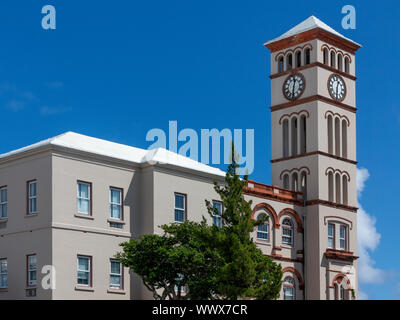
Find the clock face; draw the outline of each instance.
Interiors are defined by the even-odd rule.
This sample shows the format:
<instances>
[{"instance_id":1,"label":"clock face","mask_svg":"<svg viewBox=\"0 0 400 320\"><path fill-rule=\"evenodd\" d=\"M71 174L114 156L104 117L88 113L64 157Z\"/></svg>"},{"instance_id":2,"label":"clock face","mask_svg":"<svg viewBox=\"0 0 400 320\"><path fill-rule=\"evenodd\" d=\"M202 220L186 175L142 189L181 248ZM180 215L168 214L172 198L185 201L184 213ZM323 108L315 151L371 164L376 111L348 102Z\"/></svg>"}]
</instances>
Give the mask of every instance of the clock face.
<instances>
[{"instance_id":1,"label":"clock face","mask_svg":"<svg viewBox=\"0 0 400 320\"><path fill-rule=\"evenodd\" d=\"M285 97L290 100L294 100L301 96L304 90L305 86L305 80L302 74L298 73L288 76L283 85L283 92Z\"/></svg>"},{"instance_id":2,"label":"clock face","mask_svg":"<svg viewBox=\"0 0 400 320\"><path fill-rule=\"evenodd\" d=\"M328 82L328 89L330 94L332 98L336 100L341 101L345 98L346 92L346 88L344 80L339 75L335 74L334 74L329 77Z\"/></svg>"}]
</instances>

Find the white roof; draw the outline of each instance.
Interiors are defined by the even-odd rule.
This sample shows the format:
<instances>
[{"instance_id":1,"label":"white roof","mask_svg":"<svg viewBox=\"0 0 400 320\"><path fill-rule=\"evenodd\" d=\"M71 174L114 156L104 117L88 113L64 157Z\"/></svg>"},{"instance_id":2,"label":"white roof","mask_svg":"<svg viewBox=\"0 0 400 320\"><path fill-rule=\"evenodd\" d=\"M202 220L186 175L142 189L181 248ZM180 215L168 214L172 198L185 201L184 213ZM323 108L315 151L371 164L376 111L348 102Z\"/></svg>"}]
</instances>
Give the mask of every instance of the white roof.
<instances>
[{"instance_id":1,"label":"white roof","mask_svg":"<svg viewBox=\"0 0 400 320\"><path fill-rule=\"evenodd\" d=\"M265 43L265 45L287 38L288 38L294 35L299 34L312 29L316 28L320 28L326 31L344 39L353 43L361 47L361 45L348 38L347 38L333 29L316 17L315 16L311 16L305 20L288 31L280 36L276 38Z\"/></svg>"},{"instance_id":2,"label":"white roof","mask_svg":"<svg viewBox=\"0 0 400 320\"><path fill-rule=\"evenodd\" d=\"M53 145L95 154L140 164L168 164L197 171L222 176L226 174L219 169L212 167L178 154L163 148L158 148L150 150L142 149L105 140L91 137L73 132L68 132L42 141L13 151L4 154L0 154L0 159L6 158L10 156L47 145Z\"/></svg>"}]
</instances>

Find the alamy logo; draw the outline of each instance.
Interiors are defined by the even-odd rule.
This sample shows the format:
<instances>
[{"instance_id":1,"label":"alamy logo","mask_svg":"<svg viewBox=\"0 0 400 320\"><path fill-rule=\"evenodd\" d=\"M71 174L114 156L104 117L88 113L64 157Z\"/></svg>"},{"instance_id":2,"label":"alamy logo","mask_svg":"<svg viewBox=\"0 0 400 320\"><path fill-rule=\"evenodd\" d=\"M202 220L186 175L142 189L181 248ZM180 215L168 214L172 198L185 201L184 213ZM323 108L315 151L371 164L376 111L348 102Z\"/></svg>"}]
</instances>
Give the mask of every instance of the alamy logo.
<instances>
[{"instance_id":1,"label":"alamy logo","mask_svg":"<svg viewBox=\"0 0 400 320\"><path fill-rule=\"evenodd\" d=\"M342 7L342 14L347 14L343 17L342 22L342 28L345 29L356 29L356 11L354 6L350 5L346 5Z\"/></svg>"},{"instance_id":2,"label":"alamy logo","mask_svg":"<svg viewBox=\"0 0 400 320\"><path fill-rule=\"evenodd\" d=\"M246 129L244 138L242 129L235 129L232 131L226 128L221 130L215 129L200 129L200 138L194 129L187 128L183 129L178 132L178 125L177 121L169 121L169 125L168 140L169 150L177 154L187 157L205 164L229 164L231 161L231 144L234 143L235 151L240 166L238 174L251 174L254 169L254 129ZM167 148L167 134L161 129L155 128L148 131L146 137L146 141L155 142L147 149ZM155 156L156 149L152 152L148 152L147 161L152 164L157 163L162 163L162 160L157 160ZM245 153L243 153L243 139L245 139ZM221 156L221 148L223 148L223 156ZM183 143L178 148L179 141ZM168 154L168 157L173 157L173 154ZM179 161L177 156L175 160ZM174 160L169 158L167 160Z\"/></svg>"},{"instance_id":3,"label":"alamy logo","mask_svg":"<svg viewBox=\"0 0 400 320\"><path fill-rule=\"evenodd\" d=\"M56 10L54 6L50 5L46 5L42 7L42 14L46 14L42 19L42 20L41 24L43 29L47 30L50 29L55 30L56 28Z\"/></svg>"}]
</instances>

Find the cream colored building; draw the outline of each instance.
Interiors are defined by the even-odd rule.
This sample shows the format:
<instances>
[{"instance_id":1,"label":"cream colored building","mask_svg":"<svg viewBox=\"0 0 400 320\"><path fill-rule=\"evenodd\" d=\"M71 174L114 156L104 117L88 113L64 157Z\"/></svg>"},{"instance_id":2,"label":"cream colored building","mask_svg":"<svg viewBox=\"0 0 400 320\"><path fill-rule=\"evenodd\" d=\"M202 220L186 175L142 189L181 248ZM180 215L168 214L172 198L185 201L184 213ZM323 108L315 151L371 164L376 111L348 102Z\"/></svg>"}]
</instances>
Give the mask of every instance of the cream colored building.
<instances>
[{"instance_id":1,"label":"cream colored building","mask_svg":"<svg viewBox=\"0 0 400 320\"><path fill-rule=\"evenodd\" d=\"M204 216L213 223L206 210L205 199L219 201L213 187L214 179L223 184L224 172L163 149L145 150L69 132L64 134L0 156L0 299L152 299L151 295L142 284L140 279L112 259L120 249L119 244L142 234L160 232L159 225L187 219L198 221ZM269 216L268 223L254 230L253 239L264 253L283 266L282 299L349 299L357 297L357 251L356 164L355 52L360 46L351 40L345 38L313 16L278 38L266 43L271 52L271 75L272 187L251 181L246 189L246 199L253 199L253 219L262 214Z\"/></svg>"}]
</instances>

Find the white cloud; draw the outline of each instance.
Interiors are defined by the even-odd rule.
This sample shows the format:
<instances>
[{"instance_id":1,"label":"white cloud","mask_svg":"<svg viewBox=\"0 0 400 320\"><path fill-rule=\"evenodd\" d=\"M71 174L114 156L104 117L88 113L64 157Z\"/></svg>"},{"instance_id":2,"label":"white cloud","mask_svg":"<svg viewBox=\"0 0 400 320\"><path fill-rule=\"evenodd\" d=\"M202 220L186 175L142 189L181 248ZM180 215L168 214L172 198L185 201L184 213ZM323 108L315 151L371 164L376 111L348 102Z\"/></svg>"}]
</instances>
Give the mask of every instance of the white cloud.
<instances>
[{"instance_id":1,"label":"white cloud","mask_svg":"<svg viewBox=\"0 0 400 320\"><path fill-rule=\"evenodd\" d=\"M361 291L359 291L358 296L358 300L368 300L368 296L365 292Z\"/></svg>"},{"instance_id":2,"label":"white cloud","mask_svg":"<svg viewBox=\"0 0 400 320\"><path fill-rule=\"evenodd\" d=\"M376 226L376 218L365 211L362 207L359 201L365 187L365 183L370 176L368 170L364 168L357 168L357 198L359 210L358 211L358 243L359 265L358 264L359 271L359 281L362 283L382 283L384 280L384 271L374 267L375 262L371 257L370 253L374 251L379 244L381 236L377 231ZM363 294L366 298L366 294Z\"/></svg>"}]
</instances>

